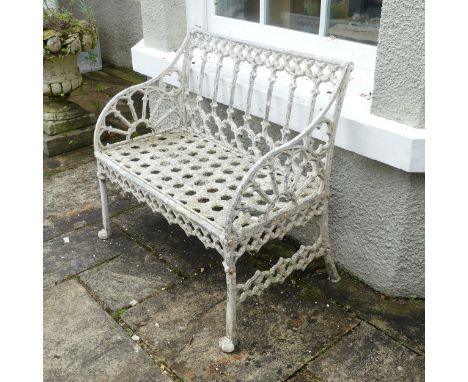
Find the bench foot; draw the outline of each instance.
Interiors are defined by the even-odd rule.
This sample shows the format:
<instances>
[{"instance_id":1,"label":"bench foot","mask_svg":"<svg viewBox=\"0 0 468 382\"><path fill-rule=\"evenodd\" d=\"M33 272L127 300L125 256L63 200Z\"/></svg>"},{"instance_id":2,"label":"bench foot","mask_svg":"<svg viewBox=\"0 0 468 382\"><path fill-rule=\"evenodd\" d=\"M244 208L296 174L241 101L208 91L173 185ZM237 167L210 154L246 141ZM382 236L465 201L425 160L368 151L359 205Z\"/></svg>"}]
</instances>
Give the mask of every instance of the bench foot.
<instances>
[{"instance_id":1,"label":"bench foot","mask_svg":"<svg viewBox=\"0 0 468 382\"><path fill-rule=\"evenodd\" d=\"M98 236L101 240L108 239L112 235L112 231L110 225L109 213L108 206L108 199L105 179L104 176L98 173L98 177L100 189L101 199L102 211L103 229L99 231Z\"/></svg>"},{"instance_id":2,"label":"bench foot","mask_svg":"<svg viewBox=\"0 0 468 382\"><path fill-rule=\"evenodd\" d=\"M219 347L223 352L230 353L234 351L237 344L236 316L237 300L236 270L235 261L232 257L226 254L223 264L226 276L227 291L226 312L226 336L221 338L219 341Z\"/></svg>"},{"instance_id":3,"label":"bench foot","mask_svg":"<svg viewBox=\"0 0 468 382\"><path fill-rule=\"evenodd\" d=\"M109 238L112 234L111 230L110 229L106 230L107 229L101 229L98 233L98 235L99 239L104 240Z\"/></svg>"},{"instance_id":4,"label":"bench foot","mask_svg":"<svg viewBox=\"0 0 468 382\"><path fill-rule=\"evenodd\" d=\"M230 339L227 337L221 337L219 341L219 346L220 350L226 353L232 353L235 349L236 344Z\"/></svg>"}]
</instances>

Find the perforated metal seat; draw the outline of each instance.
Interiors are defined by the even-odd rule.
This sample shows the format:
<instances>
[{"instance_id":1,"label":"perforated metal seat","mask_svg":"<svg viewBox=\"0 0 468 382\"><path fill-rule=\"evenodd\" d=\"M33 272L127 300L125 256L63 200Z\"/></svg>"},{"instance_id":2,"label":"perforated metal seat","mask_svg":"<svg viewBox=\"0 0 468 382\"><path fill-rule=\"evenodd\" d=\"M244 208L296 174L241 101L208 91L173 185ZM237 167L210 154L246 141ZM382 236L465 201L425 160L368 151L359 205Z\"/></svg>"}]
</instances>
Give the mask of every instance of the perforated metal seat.
<instances>
[{"instance_id":1,"label":"perforated metal seat","mask_svg":"<svg viewBox=\"0 0 468 382\"><path fill-rule=\"evenodd\" d=\"M291 52L285 52L194 30L187 35L170 66L159 76L140 85L136 85L117 94L104 108L97 122L94 141L102 203L104 229L100 231L99 238L106 239L111 235L105 181L109 180L151 207L154 212L160 213L171 223L178 224L187 234L197 236L206 247L214 248L222 255L227 287L226 320L226 335L218 343L223 351L232 352L237 342L236 327L236 306L250 296L260 294L273 283L281 282L296 269L303 269L315 258L323 256L331 281L338 281L339 277L332 259L328 230L328 203L331 162L337 125L352 64ZM236 284L236 262L244 253L257 251L269 240L282 237L294 227L304 225L316 215L321 232L313 245L304 245L290 258L282 258L268 271L258 271L243 284ZM283 124L272 124L270 112L273 97L284 97L284 86L274 86L278 78L289 83ZM309 106L306 113L294 111L294 100L298 91ZM290 129L292 114L306 125L299 134ZM242 70L248 81L247 89L239 96L246 84L238 84L238 75ZM252 100L258 74L263 75L256 101ZM324 132L324 142L316 140L312 134L318 128ZM252 103L256 106L255 114L259 119L254 123Z\"/></svg>"},{"instance_id":2,"label":"perforated metal seat","mask_svg":"<svg viewBox=\"0 0 468 382\"><path fill-rule=\"evenodd\" d=\"M188 212L198 214L200 219L205 219L207 224L212 224L212 232L222 240L232 200L241 181L254 164L256 160L248 156L243 156L218 143L189 132L179 131L168 131L163 134L147 137L128 145L112 147L102 151L107 160L124 169L133 177L143 179L148 185L154 189L156 195L172 198L174 202L173 207L180 213ZM254 215L248 214L241 220L237 219L233 224L239 235L245 227L258 225L259 221ZM266 204L265 200L251 192L244 192L243 196L248 200L252 200L260 208ZM269 185L268 172L260 176L267 195L273 195L273 189ZM277 184L280 188L284 181L284 175L277 171L276 176ZM319 182L309 184L309 190L315 189L315 194L319 192ZM278 212L289 205L286 202L280 202L275 207Z\"/></svg>"}]
</instances>

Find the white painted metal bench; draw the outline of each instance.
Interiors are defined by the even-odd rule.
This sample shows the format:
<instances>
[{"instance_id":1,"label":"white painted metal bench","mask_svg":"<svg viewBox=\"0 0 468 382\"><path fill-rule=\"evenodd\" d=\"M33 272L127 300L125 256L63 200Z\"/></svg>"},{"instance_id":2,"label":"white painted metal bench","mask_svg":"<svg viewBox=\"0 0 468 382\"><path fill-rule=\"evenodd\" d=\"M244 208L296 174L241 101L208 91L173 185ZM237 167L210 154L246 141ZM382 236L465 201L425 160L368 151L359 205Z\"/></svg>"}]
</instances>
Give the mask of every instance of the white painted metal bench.
<instances>
[{"instance_id":1,"label":"white painted metal bench","mask_svg":"<svg viewBox=\"0 0 468 382\"><path fill-rule=\"evenodd\" d=\"M220 349L231 353L236 345L236 306L251 295L258 295L272 283L283 282L294 270L303 269L315 258L323 256L331 281L338 281L339 277L332 259L328 231L328 207L330 171L337 124L352 64L290 51L283 51L193 30L186 36L173 61L165 71L155 78L120 92L103 109L96 126L94 144L102 202L103 226L98 237L106 240L111 234L105 181L110 181L160 213L171 223L178 224L187 234L197 236L207 248L214 248L221 254L227 283L226 334L220 341ZM258 271L244 284L236 284L236 262L246 252L256 252L270 239L281 238L293 228L307 223L312 217L317 217L320 233L314 245L301 247L291 258L282 258L268 271ZM312 138L317 129L324 141Z\"/></svg>"}]
</instances>

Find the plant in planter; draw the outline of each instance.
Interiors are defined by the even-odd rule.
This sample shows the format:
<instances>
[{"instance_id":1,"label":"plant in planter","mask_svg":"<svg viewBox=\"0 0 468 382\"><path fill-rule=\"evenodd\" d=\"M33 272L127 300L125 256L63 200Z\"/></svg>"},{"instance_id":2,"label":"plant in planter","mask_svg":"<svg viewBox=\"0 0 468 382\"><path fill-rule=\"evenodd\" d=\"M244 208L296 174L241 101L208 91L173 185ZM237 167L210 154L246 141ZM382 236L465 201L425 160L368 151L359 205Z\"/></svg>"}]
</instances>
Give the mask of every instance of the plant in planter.
<instances>
[{"instance_id":1,"label":"plant in planter","mask_svg":"<svg viewBox=\"0 0 468 382\"><path fill-rule=\"evenodd\" d=\"M85 20L79 20L69 11L65 9L45 4L43 10L43 95L48 97L44 104L43 123L44 130L47 134L52 135L75 129L94 122L94 116L88 114L78 105L68 100L70 93L82 85L82 77L77 65L77 55L82 51L87 52L96 46L97 40L96 26L91 12L84 2L80 0L79 4L83 14L87 16Z\"/></svg>"}]
</instances>

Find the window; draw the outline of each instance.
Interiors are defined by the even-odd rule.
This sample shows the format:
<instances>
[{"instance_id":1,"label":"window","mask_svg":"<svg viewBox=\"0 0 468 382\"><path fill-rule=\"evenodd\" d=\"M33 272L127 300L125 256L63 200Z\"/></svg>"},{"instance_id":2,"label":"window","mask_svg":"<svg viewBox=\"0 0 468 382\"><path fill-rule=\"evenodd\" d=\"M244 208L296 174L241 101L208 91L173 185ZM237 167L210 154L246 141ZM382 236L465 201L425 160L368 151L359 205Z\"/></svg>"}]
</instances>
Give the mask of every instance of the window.
<instances>
[{"instance_id":1,"label":"window","mask_svg":"<svg viewBox=\"0 0 468 382\"><path fill-rule=\"evenodd\" d=\"M378 37L382 0L215 0L215 15L248 21L315 34L322 36L333 36L337 38L361 42L376 45Z\"/></svg>"}]
</instances>

